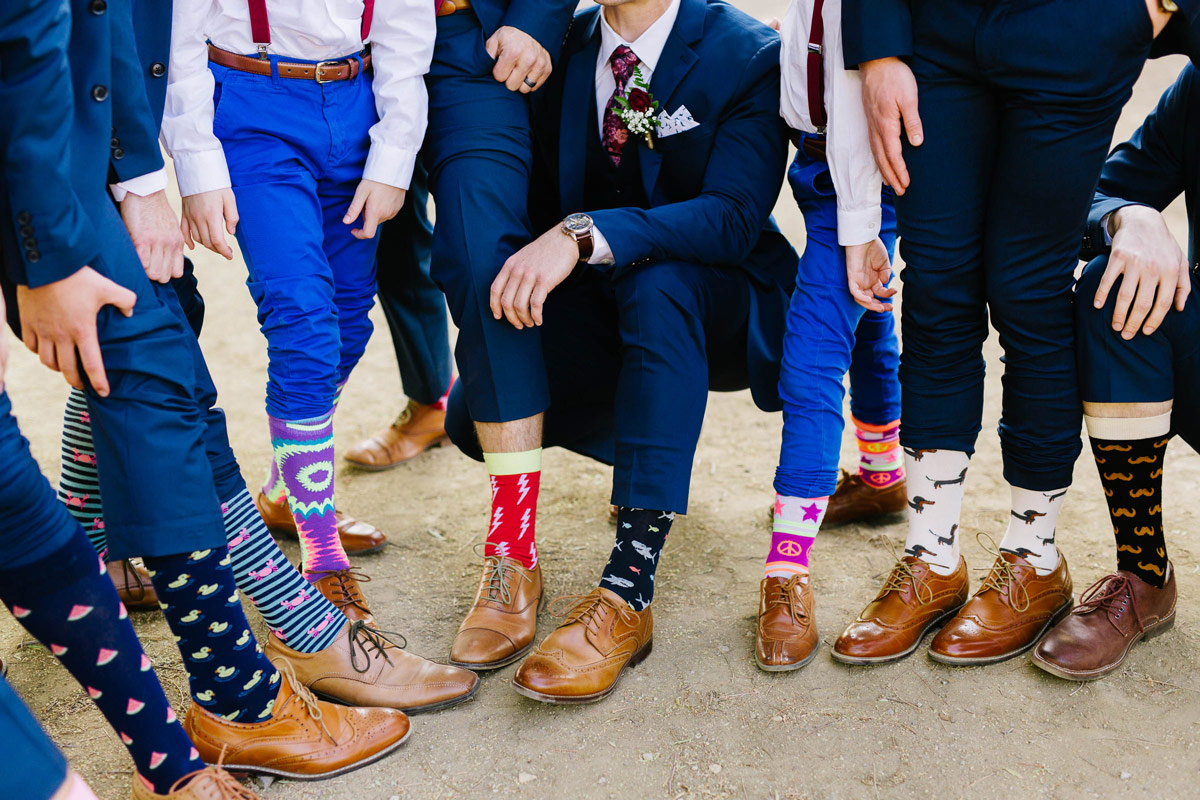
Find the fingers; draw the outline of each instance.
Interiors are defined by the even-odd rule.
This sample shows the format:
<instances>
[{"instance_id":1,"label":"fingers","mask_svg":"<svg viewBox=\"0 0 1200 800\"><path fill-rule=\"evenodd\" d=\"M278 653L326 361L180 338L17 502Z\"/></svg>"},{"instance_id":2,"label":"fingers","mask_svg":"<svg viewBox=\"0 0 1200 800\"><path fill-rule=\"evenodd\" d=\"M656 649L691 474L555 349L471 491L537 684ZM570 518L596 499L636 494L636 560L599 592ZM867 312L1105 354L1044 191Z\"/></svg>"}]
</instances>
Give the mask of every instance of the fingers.
<instances>
[{"instance_id":1,"label":"fingers","mask_svg":"<svg viewBox=\"0 0 1200 800\"><path fill-rule=\"evenodd\" d=\"M909 142L913 146L920 146L923 141L923 126L918 111L918 96L914 93L910 96L902 96L899 101L900 111L904 126Z\"/></svg>"},{"instance_id":2,"label":"fingers","mask_svg":"<svg viewBox=\"0 0 1200 800\"><path fill-rule=\"evenodd\" d=\"M1178 273L1177 286L1175 293L1175 306L1178 311L1184 311L1187 298L1189 296L1191 288L1191 279L1189 269L1188 260L1181 255L1181 261Z\"/></svg>"},{"instance_id":3,"label":"fingers","mask_svg":"<svg viewBox=\"0 0 1200 800\"><path fill-rule=\"evenodd\" d=\"M1156 286L1152 284L1156 292L1153 299L1153 304L1142 328L1142 334L1151 335L1156 329L1160 327L1166 315L1170 311L1175 298L1178 284L1177 279L1172 281L1170 286L1160 283Z\"/></svg>"},{"instance_id":4,"label":"fingers","mask_svg":"<svg viewBox=\"0 0 1200 800\"><path fill-rule=\"evenodd\" d=\"M37 354L40 360L45 366L54 371L59 371L57 359L55 342L51 339L38 337L37 342Z\"/></svg>"},{"instance_id":5,"label":"fingers","mask_svg":"<svg viewBox=\"0 0 1200 800\"><path fill-rule=\"evenodd\" d=\"M521 91L526 94L532 89L524 83L526 77L530 75L537 60L537 52L529 49L523 49L513 64L511 71L504 83L510 91Z\"/></svg>"},{"instance_id":6,"label":"fingers","mask_svg":"<svg viewBox=\"0 0 1200 800\"><path fill-rule=\"evenodd\" d=\"M186 246L188 250L194 250L196 245L195 241L192 234L192 227L186 212L181 219L180 229Z\"/></svg>"},{"instance_id":7,"label":"fingers","mask_svg":"<svg viewBox=\"0 0 1200 800\"><path fill-rule=\"evenodd\" d=\"M544 48L540 50L526 77L528 81L532 81L534 85L530 86L528 82L523 80L519 90L526 94L537 91L548 79L552 71L552 63Z\"/></svg>"},{"instance_id":8,"label":"fingers","mask_svg":"<svg viewBox=\"0 0 1200 800\"><path fill-rule=\"evenodd\" d=\"M904 160L900 134L900 120L894 118L886 121L881 128L881 133L884 156L890 170L896 181L891 184L898 194L902 194L909 184L909 178Z\"/></svg>"},{"instance_id":9,"label":"fingers","mask_svg":"<svg viewBox=\"0 0 1200 800\"><path fill-rule=\"evenodd\" d=\"M1122 338L1128 340L1134 337L1153 307L1158 283L1148 277L1144 277L1138 282L1138 287L1131 310L1122 331Z\"/></svg>"},{"instance_id":10,"label":"fingers","mask_svg":"<svg viewBox=\"0 0 1200 800\"><path fill-rule=\"evenodd\" d=\"M381 216L373 203L368 202L362 215L363 221L363 227L351 231L352 235L356 238L363 240L373 239L376 234L378 224L382 221Z\"/></svg>"},{"instance_id":11,"label":"fingers","mask_svg":"<svg viewBox=\"0 0 1200 800\"><path fill-rule=\"evenodd\" d=\"M893 187L897 194L903 194L904 189L897 186L897 178L888 160L883 137L876 128L872 127L870 131L869 141L873 157L886 185Z\"/></svg>"},{"instance_id":12,"label":"fingers","mask_svg":"<svg viewBox=\"0 0 1200 800\"><path fill-rule=\"evenodd\" d=\"M500 48L499 41L500 32L498 31L485 41L485 49L491 59L496 59Z\"/></svg>"},{"instance_id":13,"label":"fingers","mask_svg":"<svg viewBox=\"0 0 1200 800\"><path fill-rule=\"evenodd\" d=\"M229 260L233 260L233 253L224 234L224 230L221 225L219 220L213 219L209 220L208 237L211 243L209 248Z\"/></svg>"},{"instance_id":14,"label":"fingers","mask_svg":"<svg viewBox=\"0 0 1200 800\"><path fill-rule=\"evenodd\" d=\"M102 397L107 397L110 392L110 388L104 367L100 349L93 323L89 336L76 341L80 360L84 370L93 389ZM82 388L81 384L75 388Z\"/></svg>"},{"instance_id":15,"label":"fingers","mask_svg":"<svg viewBox=\"0 0 1200 800\"><path fill-rule=\"evenodd\" d=\"M75 342L70 340L63 340L55 344L55 353L59 368L67 382L75 389L83 389L84 385L79 372L76 354Z\"/></svg>"},{"instance_id":16,"label":"fingers","mask_svg":"<svg viewBox=\"0 0 1200 800\"><path fill-rule=\"evenodd\" d=\"M504 292L500 299L500 305L505 317L518 331L525 327L515 308L515 299L524 279L524 275L518 268L514 268L505 287Z\"/></svg>"},{"instance_id":17,"label":"fingers","mask_svg":"<svg viewBox=\"0 0 1200 800\"><path fill-rule=\"evenodd\" d=\"M369 194L369 188L360 182L356 190L351 203L346 213L343 218L343 223L348 225L354 223L358 218L366 205Z\"/></svg>"},{"instance_id":18,"label":"fingers","mask_svg":"<svg viewBox=\"0 0 1200 800\"><path fill-rule=\"evenodd\" d=\"M1108 264L1099 284L1093 302L1094 308L1102 308L1107 301L1108 296L1117 278L1123 272L1125 260L1123 254L1118 251L1112 251ZM1116 318L1114 317L1113 325L1115 329L1119 330L1121 326L1117 324Z\"/></svg>"},{"instance_id":19,"label":"fingers","mask_svg":"<svg viewBox=\"0 0 1200 800\"><path fill-rule=\"evenodd\" d=\"M530 313L535 325L540 326L543 324L544 320L543 316L544 304L548 296L548 291L545 287L545 283L539 282L535 287L530 298Z\"/></svg>"},{"instance_id":20,"label":"fingers","mask_svg":"<svg viewBox=\"0 0 1200 800\"><path fill-rule=\"evenodd\" d=\"M780 18L772 17L766 24L778 33L781 29L782 24Z\"/></svg>"},{"instance_id":21,"label":"fingers","mask_svg":"<svg viewBox=\"0 0 1200 800\"><path fill-rule=\"evenodd\" d=\"M1116 296L1112 324L1113 330L1120 331L1124 329L1130 308L1136 294L1138 282L1136 273L1130 272L1124 276L1121 287Z\"/></svg>"},{"instance_id":22,"label":"fingers","mask_svg":"<svg viewBox=\"0 0 1200 800\"><path fill-rule=\"evenodd\" d=\"M240 218L236 206L236 202L232 189L228 189L223 192L222 199L222 210L225 221L225 225L227 232L231 235L236 235L236 229Z\"/></svg>"},{"instance_id":23,"label":"fingers","mask_svg":"<svg viewBox=\"0 0 1200 800\"><path fill-rule=\"evenodd\" d=\"M503 312L501 305L501 298L509 280L511 271L509 264L507 261L494 281L490 289L489 304L494 319L499 320L502 318Z\"/></svg>"},{"instance_id":24,"label":"fingers","mask_svg":"<svg viewBox=\"0 0 1200 800\"><path fill-rule=\"evenodd\" d=\"M106 292L102 298L102 305L114 305L126 318L131 316L138 297L134 292L108 280L109 285Z\"/></svg>"},{"instance_id":25,"label":"fingers","mask_svg":"<svg viewBox=\"0 0 1200 800\"><path fill-rule=\"evenodd\" d=\"M495 80L505 84L508 89L515 90L516 87L508 85L509 80L513 73L520 52L515 48L499 48L497 54L493 56L497 60L493 70L493 76Z\"/></svg>"},{"instance_id":26,"label":"fingers","mask_svg":"<svg viewBox=\"0 0 1200 800\"><path fill-rule=\"evenodd\" d=\"M515 294L513 306L515 314L523 326L533 327L535 322L530 312L530 304L531 296L537 284L537 276L527 275L521 283Z\"/></svg>"}]
</instances>

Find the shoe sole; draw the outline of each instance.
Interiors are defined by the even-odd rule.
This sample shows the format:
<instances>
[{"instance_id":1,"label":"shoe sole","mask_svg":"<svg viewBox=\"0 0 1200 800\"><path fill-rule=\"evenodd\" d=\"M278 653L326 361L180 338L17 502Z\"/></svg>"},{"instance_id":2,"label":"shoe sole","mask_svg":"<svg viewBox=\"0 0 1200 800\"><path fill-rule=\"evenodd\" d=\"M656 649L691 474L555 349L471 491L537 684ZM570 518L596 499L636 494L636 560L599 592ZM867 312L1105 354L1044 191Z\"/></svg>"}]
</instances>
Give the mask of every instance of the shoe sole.
<instances>
[{"instance_id":1,"label":"shoe sole","mask_svg":"<svg viewBox=\"0 0 1200 800\"><path fill-rule=\"evenodd\" d=\"M904 514L903 509L894 511L882 511L870 512L851 518L843 519L827 523L822 519L821 530L827 530L840 528L859 523L887 524L893 518L901 518Z\"/></svg>"},{"instance_id":2,"label":"shoe sole","mask_svg":"<svg viewBox=\"0 0 1200 800\"><path fill-rule=\"evenodd\" d=\"M837 652L835 648L831 650L832 657L839 662L850 665L875 665L894 662L908 657L920 647L926 637L931 631L940 626L957 614L965 603L948 611L941 616L931 621L922 632L916 641L905 651L887 656L871 657L862 657L848 656Z\"/></svg>"},{"instance_id":3,"label":"shoe sole","mask_svg":"<svg viewBox=\"0 0 1200 800\"><path fill-rule=\"evenodd\" d=\"M329 772L316 775L286 772L287 771L254 765L244 765L225 763L221 765L226 771L237 777L243 777L249 775L267 776L280 779L310 782L322 781L340 776L370 765L385 758L407 742L412 733L411 726L407 732L401 739L379 752L366 759Z\"/></svg>"},{"instance_id":4,"label":"shoe sole","mask_svg":"<svg viewBox=\"0 0 1200 800\"><path fill-rule=\"evenodd\" d=\"M588 695L574 696L561 696L542 693L519 684L514 678L511 684L513 689L518 693L530 699L549 704L562 705L579 705L597 702L609 696L616 688L626 671L635 667L651 654L652 648L652 639L637 651L621 669L611 685L606 690Z\"/></svg>"},{"instance_id":5,"label":"shoe sole","mask_svg":"<svg viewBox=\"0 0 1200 800\"><path fill-rule=\"evenodd\" d=\"M795 663L782 665L768 665L759 660L757 652L755 654L755 661L758 668L763 671L772 673L796 671L806 666L814 660L820 649L819 641L811 652L803 659Z\"/></svg>"},{"instance_id":6,"label":"shoe sole","mask_svg":"<svg viewBox=\"0 0 1200 800\"><path fill-rule=\"evenodd\" d=\"M450 708L472 700L477 695L481 682L478 678L470 691L463 695L445 700L420 706L408 707L390 707L403 712L408 716L412 716ZM317 698L336 704L354 707L363 704L350 703L345 700L309 688Z\"/></svg>"},{"instance_id":7,"label":"shoe sole","mask_svg":"<svg viewBox=\"0 0 1200 800\"><path fill-rule=\"evenodd\" d=\"M981 657L956 657L935 652L932 648L927 652L931 659L940 663L952 666L980 666L998 663L1008 660L1024 653L1035 647L1049 630L1069 614L1074 606L1073 600L1069 600L1064 606L1060 607L1042 627L1031 641L1019 648L1000 655Z\"/></svg>"},{"instance_id":8,"label":"shoe sole","mask_svg":"<svg viewBox=\"0 0 1200 800\"><path fill-rule=\"evenodd\" d=\"M534 648L534 642L531 641L527 646L507 657L496 661L483 663L460 662L452 659L448 659L447 663L453 666L477 672L484 672L491 671L505 667L525 657Z\"/></svg>"},{"instance_id":9,"label":"shoe sole","mask_svg":"<svg viewBox=\"0 0 1200 800\"><path fill-rule=\"evenodd\" d=\"M412 457L387 464L379 465L372 465L353 460L343 455L343 460L354 467L355 469L367 472L385 472L415 459L429 450L440 448L451 443L449 437L445 436L428 445Z\"/></svg>"},{"instance_id":10,"label":"shoe sole","mask_svg":"<svg viewBox=\"0 0 1200 800\"><path fill-rule=\"evenodd\" d=\"M1046 672L1062 679L1083 682L1100 679L1118 670L1126 659L1133 646L1144 640L1148 640L1167 632L1173 626L1175 619L1175 613L1173 609L1170 615L1156 623L1141 634L1130 640L1125 650L1117 661L1112 664L1094 670L1082 671L1070 670L1054 664L1039 656L1036 652L1031 655L1030 660L1033 665Z\"/></svg>"}]
</instances>

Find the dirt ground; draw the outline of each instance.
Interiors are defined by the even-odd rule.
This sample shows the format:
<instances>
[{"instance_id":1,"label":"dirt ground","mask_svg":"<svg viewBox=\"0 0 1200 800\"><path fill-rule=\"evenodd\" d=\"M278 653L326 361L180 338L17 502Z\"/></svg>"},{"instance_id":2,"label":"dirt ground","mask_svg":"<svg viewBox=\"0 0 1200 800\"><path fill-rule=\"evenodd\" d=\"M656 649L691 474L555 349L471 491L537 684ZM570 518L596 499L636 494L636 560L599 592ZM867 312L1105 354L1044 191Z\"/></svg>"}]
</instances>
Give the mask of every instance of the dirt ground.
<instances>
[{"instance_id":1,"label":"dirt ground","mask_svg":"<svg viewBox=\"0 0 1200 800\"><path fill-rule=\"evenodd\" d=\"M279 782L260 792L269 799L384 800L502 796L611 798L1160 797L1196 796L1200 769L1200 606L1188 601L1200 593L1199 457L1177 442L1169 452L1166 482L1168 536L1183 599L1174 631L1135 650L1120 672L1094 684L1073 684L1045 675L1022 658L987 668L950 668L917 654L899 663L874 668L842 666L828 657L828 645L872 595L890 562L886 539L903 540L903 518L823 533L816 546L813 577L824 650L806 670L772 675L754 668L752 631L781 419L755 410L747 392L713 396L694 471L692 508L673 528L660 569L655 652L604 703L576 708L549 707L526 700L508 688L514 666L486 676L477 699L463 707L415 718L413 739L395 756L350 776L322 783ZM471 547L483 534L489 497L481 467L450 449L442 448L384 475L340 471L339 506L378 525L391 535L392 547L361 562L375 579L366 589L384 627L405 632L413 652L444 659L478 576ZM262 403L266 359L240 266L202 253L196 260L210 315L202 341L229 417L231 435L250 485L262 478L269 452ZM6 616L0 622L0 652L11 664L9 679L103 799L128 798L130 762L103 718L61 667ZM608 554L612 533L606 518L610 470L567 452L547 452L538 529L549 596L590 591ZM1084 457L1060 522L1060 539L1080 591L1113 566L1113 545L1094 466ZM345 393L337 423L337 443L344 448L389 421L404 403L386 333L379 332ZM18 416L48 477L57 478L58 432L66 386L17 345L7 382ZM991 341L986 419L969 480L962 529L1002 536L1008 509L995 432L1000 392L999 348ZM158 615L138 615L134 622L177 709L186 709L186 680L166 626ZM1149 65L1117 133L1127 137L1182 66L1181 59ZM799 248L803 241L803 222L786 196L777 217ZM969 535L964 550L971 567L986 567L990 560ZM758 0L745 6L762 17L783 12L782 0ZM1186 242L1185 218L1177 206L1171 217L1177 237ZM543 613L539 635L552 631L556 621ZM843 463L852 464L852 437L847 433Z\"/></svg>"}]
</instances>

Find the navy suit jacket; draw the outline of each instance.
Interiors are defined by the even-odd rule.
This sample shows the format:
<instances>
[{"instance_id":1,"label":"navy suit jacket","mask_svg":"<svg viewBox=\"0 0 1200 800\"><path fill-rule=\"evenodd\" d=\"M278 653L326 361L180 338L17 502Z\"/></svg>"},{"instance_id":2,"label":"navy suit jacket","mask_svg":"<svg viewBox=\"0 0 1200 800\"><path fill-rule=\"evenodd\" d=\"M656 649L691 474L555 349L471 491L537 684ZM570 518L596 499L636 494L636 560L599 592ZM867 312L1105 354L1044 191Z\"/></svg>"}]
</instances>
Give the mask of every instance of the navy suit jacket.
<instances>
[{"instance_id":1,"label":"navy suit jacket","mask_svg":"<svg viewBox=\"0 0 1200 800\"><path fill-rule=\"evenodd\" d=\"M563 35L578 4L576 0L473 0L472 8L479 19L486 37L490 37L499 27L506 26L514 27L530 35L542 45L556 63L563 41Z\"/></svg>"},{"instance_id":2,"label":"navy suit jacket","mask_svg":"<svg viewBox=\"0 0 1200 800\"><path fill-rule=\"evenodd\" d=\"M1200 228L1200 71L1190 63L1162 96L1157 105L1130 139L1113 150L1104 166L1090 212L1081 255L1087 259L1109 251L1101 226L1102 218L1125 205L1141 204L1163 211L1181 192L1185 195L1189 224L1188 259L1194 266L1197 262L1196 236Z\"/></svg>"},{"instance_id":3,"label":"navy suit jacket","mask_svg":"<svg viewBox=\"0 0 1200 800\"><path fill-rule=\"evenodd\" d=\"M124 48L136 55L135 59L124 58L117 62L122 70L135 70L136 74L122 75L120 85L128 89L120 95L114 95L114 127L111 145L111 166L116 183L153 172L162 168L163 163L158 142L165 102L169 57L172 11L172 0L132 0L134 17L132 30L123 25L115 30L114 48Z\"/></svg>"},{"instance_id":4,"label":"navy suit jacket","mask_svg":"<svg viewBox=\"0 0 1200 800\"><path fill-rule=\"evenodd\" d=\"M786 304L794 285L798 257L769 216L781 188L787 160L787 132L779 113L780 78L778 33L720 0L682 0L678 16L652 77L649 90L662 109L673 114L685 105L699 126L655 140L653 150L633 136L626 147L639 147L640 178L651 208L587 209L584 194L588 137L600 135L592 124L596 64L600 39L598 6L578 14L569 30L560 63L547 87L535 97L535 176L529 211L542 231L571 212L588 211L611 246L616 263L608 268L615 276L651 260L670 260L744 271L753 285L748 351L751 385L757 405L770 411L779 409L777 386Z\"/></svg>"},{"instance_id":5,"label":"navy suit jacket","mask_svg":"<svg viewBox=\"0 0 1200 800\"><path fill-rule=\"evenodd\" d=\"M148 103L134 41L131 0L110 0L95 14L88 0L3 0L0 5L0 151L3 155L3 172L0 176L0 264L6 283L37 287L65 278L94 261L101 251L101 238L96 223L112 210L107 187L114 130L145 128Z\"/></svg>"}]
</instances>

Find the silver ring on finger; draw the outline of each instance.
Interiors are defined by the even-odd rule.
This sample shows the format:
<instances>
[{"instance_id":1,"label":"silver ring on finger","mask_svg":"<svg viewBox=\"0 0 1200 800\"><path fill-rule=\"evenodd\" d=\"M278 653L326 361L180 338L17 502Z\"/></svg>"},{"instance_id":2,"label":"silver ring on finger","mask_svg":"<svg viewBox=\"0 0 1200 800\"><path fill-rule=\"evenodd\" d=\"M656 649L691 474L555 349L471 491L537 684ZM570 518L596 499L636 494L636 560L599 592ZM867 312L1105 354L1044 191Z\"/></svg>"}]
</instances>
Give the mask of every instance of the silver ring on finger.
<instances>
[{"instance_id":1,"label":"silver ring on finger","mask_svg":"<svg viewBox=\"0 0 1200 800\"><path fill-rule=\"evenodd\" d=\"M537 84L536 81L531 80L528 76L524 80L525 85L531 88L536 88Z\"/></svg>"}]
</instances>

